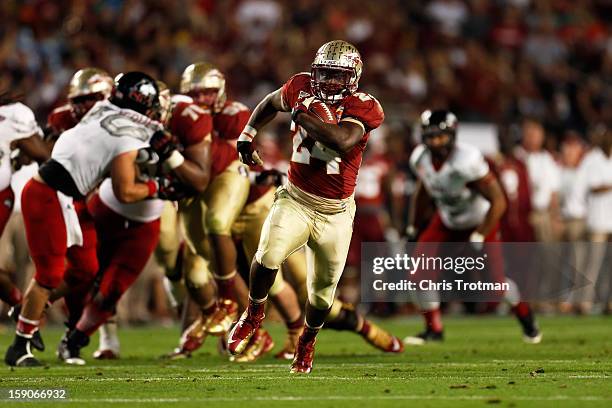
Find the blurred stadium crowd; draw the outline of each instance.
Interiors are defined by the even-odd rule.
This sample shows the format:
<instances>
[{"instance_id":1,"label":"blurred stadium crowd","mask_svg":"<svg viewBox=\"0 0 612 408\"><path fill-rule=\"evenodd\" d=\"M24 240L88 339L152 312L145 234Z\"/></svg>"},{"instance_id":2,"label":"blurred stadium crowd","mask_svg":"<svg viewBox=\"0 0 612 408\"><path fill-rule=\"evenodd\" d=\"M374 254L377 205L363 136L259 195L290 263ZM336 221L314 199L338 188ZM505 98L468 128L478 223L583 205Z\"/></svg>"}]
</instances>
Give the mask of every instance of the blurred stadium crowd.
<instances>
[{"instance_id":1,"label":"blurred stadium crowd","mask_svg":"<svg viewBox=\"0 0 612 408\"><path fill-rule=\"evenodd\" d=\"M610 126L612 118L612 4L605 0L380 0L375 2L308 0L82 0L7 0L0 2L0 90L19 97L34 110L41 124L52 109L64 102L67 83L78 68L93 66L115 73L133 70L145 71L177 90L181 73L188 64L200 60L213 62L227 75L229 95L252 108L266 94L279 86L293 73L308 69L316 49L325 41L340 38L354 43L361 51L365 66L360 88L378 97L387 113L386 126L371 139L370 155L361 171L357 193L363 221L356 220L356 240L394 240L403 234L412 179L407 169L407 158L415 142L411 131L419 113L429 107L449 107L463 121L494 123L499 127L500 153L492 158L513 203L506 220L507 240L574 241L608 242L612 234L612 191L595 191L602 185L612 188L612 166L603 163L597 149L610 149ZM133 303L123 317L135 321L171 317L162 290L161 270L153 265L142 280L140 292L124 301ZM22 270L27 263L27 247L18 227L6 229L2 245L2 257L9 270ZM580 258L591 276L610 279L612 266L600 255ZM272 130L263 149L269 160L291 147L288 138ZM589 312L597 294L589 293L576 305L552 305L566 311ZM599 296L605 310L610 308L612 289ZM375 231L361 230L373 216L381 227ZM347 273L346 288L359 275ZM519 178L526 177L525 189L519 188ZM358 256L349 264L358 265Z\"/></svg>"}]
</instances>

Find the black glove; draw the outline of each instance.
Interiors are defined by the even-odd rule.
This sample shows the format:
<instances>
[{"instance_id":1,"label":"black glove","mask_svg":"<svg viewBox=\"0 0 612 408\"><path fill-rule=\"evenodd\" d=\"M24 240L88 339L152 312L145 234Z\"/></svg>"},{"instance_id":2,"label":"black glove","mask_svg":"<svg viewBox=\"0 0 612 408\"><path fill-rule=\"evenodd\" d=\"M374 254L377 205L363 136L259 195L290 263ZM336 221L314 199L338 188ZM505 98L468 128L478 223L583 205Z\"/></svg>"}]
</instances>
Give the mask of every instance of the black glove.
<instances>
[{"instance_id":1,"label":"black glove","mask_svg":"<svg viewBox=\"0 0 612 408\"><path fill-rule=\"evenodd\" d=\"M250 166L255 165L259 165L263 164L263 163L254 147L253 143L250 141L240 141L240 139L237 143L237 149L239 156L241 162L245 164Z\"/></svg>"},{"instance_id":2,"label":"black glove","mask_svg":"<svg viewBox=\"0 0 612 408\"><path fill-rule=\"evenodd\" d=\"M195 195L195 191L178 180L168 175L158 177L153 178L157 184L157 191L154 198L171 201L178 201Z\"/></svg>"},{"instance_id":3,"label":"black glove","mask_svg":"<svg viewBox=\"0 0 612 408\"><path fill-rule=\"evenodd\" d=\"M275 169L267 169L269 170L264 170L258 174L255 178L256 185L279 186L283 184L283 178L285 174Z\"/></svg>"},{"instance_id":4,"label":"black glove","mask_svg":"<svg viewBox=\"0 0 612 408\"><path fill-rule=\"evenodd\" d=\"M179 143L177 138L169 132L165 130L157 130L152 136L149 143L154 152L159 156L159 161L162 162L166 160L175 150L179 149Z\"/></svg>"}]
</instances>

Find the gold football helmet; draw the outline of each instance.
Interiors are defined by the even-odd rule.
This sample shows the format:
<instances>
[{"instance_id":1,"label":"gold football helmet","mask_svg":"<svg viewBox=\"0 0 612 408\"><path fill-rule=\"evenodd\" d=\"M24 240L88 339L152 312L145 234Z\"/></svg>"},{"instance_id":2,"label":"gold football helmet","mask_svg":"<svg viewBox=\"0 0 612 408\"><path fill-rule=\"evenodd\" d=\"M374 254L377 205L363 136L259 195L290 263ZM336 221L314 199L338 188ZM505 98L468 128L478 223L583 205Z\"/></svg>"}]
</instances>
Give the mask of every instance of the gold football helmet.
<instances>
[{"instance_id":1,"label":"gold football helmet","mask_svg":"<svg viewBox=\"0 0 612 408\"><path fill-rule=\"evenodd\" d=\"M221 110L227 99L225 88L225 78L221 71L211 64L204 62L198 62L188 66L184 71L182 75L180 87L181 93L191 96L198 105L205 105L212 109L215 113Z\"/></svg>"},{"instance_id":2,"label":"gold football helmet","mask_svg":"<svg viewBox=\"0 0 612 408\"><path fill-rule=\"evenodd\" d=\"M156 81L159 91L159 101L160 105L159 116L159 120L162 124L166 125L169 121L171 116L172 107L171 98L171 93L169 87L162 81L158 80Z\"/></svg>"},{"instance_id":3,"label":"gold football helmet","mask_svg":"<svg viewBox=\"0 0 612 408\"><path fill-rule=\"evenodd\" d=\"M97 93L102 93L105 98L109 97L113 86L113 80L109 74L103 70L96 68L85 68L76 72L73 76L69 84L68 97L70 99L86 95Z\"/></svg>"},{"instance_id":4,"label":"gold football helmet","mask_svg":"<svg viewBox=\"0 0 612 408\"><path fill-rule=\"evenodd\" d=\"M68 95L67 95L74 114L79 119L86 114L96 102L100 100L107 99L110 95L113 88L113 79L106 71L96 68L89 67L79 70L73 76L69 84Z\"/></svg>"},{"instance_id":5,"label":"gold football helmet","mask_svg":"<svg viewBox=\"0 0 612 408\"><path fill-rule=\"evenodd\" d=\"M341 101L345 97L356 92L362 71L363 65L361 57L356 47L349 43L341 40L335 40L322 45L317 52L314 60L311 66L311 85L314 92L320 99L328 103L336 103Z\"/></svg>"}]
</instances>

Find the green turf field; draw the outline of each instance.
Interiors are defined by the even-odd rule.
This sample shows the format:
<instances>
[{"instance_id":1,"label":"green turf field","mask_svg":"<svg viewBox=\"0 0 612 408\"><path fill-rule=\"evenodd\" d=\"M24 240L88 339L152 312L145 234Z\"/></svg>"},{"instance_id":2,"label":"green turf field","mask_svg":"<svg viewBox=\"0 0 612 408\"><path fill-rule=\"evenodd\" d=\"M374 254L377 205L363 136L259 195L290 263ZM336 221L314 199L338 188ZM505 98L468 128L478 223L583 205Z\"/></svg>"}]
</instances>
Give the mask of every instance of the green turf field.
<instances>
[{"instance_id":1,"label":"green turf field","mask_svg":"<svg viewBox=\"0 0 612 408\"><path fill-rule=\"evenodd\" d=\"M123 360L103 363L90 359L85 367L64 366L55 360L53 351L47 351L41 356L48 365L43 368L25 369L0 368L0 389L17 388L67 388L69 397L64 406L93 407L112 407L161 406L165 407L304 406L313 408L347 406L353 407L406 406L415 407L462 406L545 407L570 406L580 407L589 406L612 407L612 319L604 317L552 317L539 319L545 335L543 343L535 346L522 344L517 324L510 318L446 318L446 343L407 349L402 356L384 355L369 347L356 335L326 331L320 335L313 374L297 376L288 374L288 362L279 362L268 356L253 364L230 364L216 353L216 342L210 340L200 353L187 360L167 362L156 358L172 348L177 340L176 329L154 328L128 329L121 331ZM381 322L400 336L415 333L420 327L420 319ZM61 334L60 329L47 329L43 334L49 348L53 348ZM58 406L57 402L16 403L3 400L0 406ZM282 343L284 333L281 326L270 326L277 343ZM8 331L0 336L2 355L12 336ZM85 349L88 357L95 347Z\"/></svg>"}]
</instances>

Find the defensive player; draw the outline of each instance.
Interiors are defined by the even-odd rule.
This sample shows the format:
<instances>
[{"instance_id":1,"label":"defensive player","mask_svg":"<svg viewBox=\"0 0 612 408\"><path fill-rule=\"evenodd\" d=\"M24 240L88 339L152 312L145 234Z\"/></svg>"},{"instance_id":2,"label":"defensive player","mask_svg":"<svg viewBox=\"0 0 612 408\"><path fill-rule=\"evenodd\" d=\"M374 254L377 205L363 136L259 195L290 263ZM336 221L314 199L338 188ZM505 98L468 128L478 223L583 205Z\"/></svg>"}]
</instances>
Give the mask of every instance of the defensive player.
<instances>
[{"instance_id":1,"label":"defensive player","mask_svg":"<svg viewBox=\"0 0 612 408\"><path fill-rule=\"evenodd\" d=\"M293 76L279 89L266 96L256 107L238 141L238 151L243 162L250 165L262 163L252 143L257 133L280 112L292 112L293 152L290 165L288 184L277 191L274 204L264 225L257 252L251 267L249 305L228 336L228 350L235 355L241 353L261 325L268 293L279 267L289 255L307 244L314 251L314 269L307 279L308 293L304 326L291 367L291 372L307 373L311 371L316 337L332 306L336 287L344 267L349 246L355 207L353 196L357 174L370 131L378 127L384 119L383 109L374 97L357 91L362 65L360 54L352 44L337 40L326 43L317 52L310 73L300 73Z\"/></svg>"},{"instance_id":2,"label":"defensive player","mask_svg":"<svg viewBox=\"0 0 612 408\"><path fill-rule=\"evenodd\" d=\"M74 127L96 102L109 97L113 86L113 79L103 70L91 67L79 70L72 76L68 89L68 102L52 111L47 118L47 123L44 130L44 143L39 144L47 151L43 158L37 157L37 153L23 147L19 149L18 158L27 162L34 160L42 163L49 158L53 145L61 133ZM50 295L49 304L63 297L73 319L66 322L67 328L72 328L78 319L83 306L84 299L81 292L87 288L78 288L68 291L63 281ZM31 343L34 348L44 351L44 344L38 330L34 335ZM8 313L17 321L20 312L21 305L18 305ZM78 257L80 252L86 252L92 249L88 247L73 247L72 252ZM64 275L69 277L75 274L71 271ZM81 257L88 257L85 253ZM69 268L73 265L69 264Z\"/></svg>"},{"instance_id":3,"label":"defensive player","mask_svg":"<svg viewBox=\"0 0 612 408\"><path fill-rule=\"evenodd\" d=\"M95 291L88 299L83 312L78 321L60 344L57 355L67 363L81 365L86 362L80 357L80 350L89 343L89 337L115 313L115 308L122 295L134 282L144 268L158 242L160 229L160 218L164 204L161 199L176 199L185 193L183 186L168 178L158 178L158 191L155 198L129 203L122 203L114 192L112 178L107 178L102 183L98 191L88 200L87 207L94 221L98 240L98 247L97 251L100 268ZM164 165L151 147L139 150L136 162L139 167L139 178L143 181L158 176L158 168ZM160 111L163 117L170 108L170 95L167 87L162 81L156 81L159 89ZM102 344L99 353L95 353L93 357L102 358L118 357L118 339L115 344ZM163 134L158 132L149 143L155 147L158 136Z\"/></svg>"},{"instance_id":4,"label":"defensive player","mask_svg":"<svg viewBox=\"0 0 612 408\"><path fill-rule=\"evenodd\" d=\"M84 199L100 182L106 174L110 173L114 192L120 201L126 203L139 201L157 194L158 186L154 179L145 183L136 181L135 161L140 148L146 147L153 134L160 129L160 124L152 119L157 117L159 109L159 92L155 81L147 75L139 72L129 72L117 78L109 100L98 102L77 126L63 133L55 144L51 157L25 187L22 196L22 208L30 252L36 268L36 273L25 295L22 309L18 321L15 339L5 354L5 362L12 366L31 366L40 364L31 352L30 340L37 329L42 312L52 290L57 287L64 277L66 258L69 266L65 281L71 286L89 287L98 269L96 254L96 237L93 222L86 209Z\"/></svg>"},{"instance_id":5,"label":"defensive player","mask_svg":"<svg viewBox=\"0 0 612 408\"><path fill-rule=\"evenodd\" d=\"M408 229L410 233L416 234L417 216L424 211L424 204L429 202L429 196L433 199L437 210L427 227L418 236L418 243L441 242L471 242L478 246L485 242L498 242L498 226L506 207L505 196L496 178L479 150L469 145L456 142L457 118L452 112L444 110L426 111L421 116L420 122L423 143L415 148L410 159L410 166L419 179L413 198ZM522 326L525 341L529 343L539 343L542 337L528 303L520 302L517 285L508 280L511 289L504 293L505 299L511 304L513 312ZM443 340L443 330L438 300L425 301L421 298L420 305L427 327L422 333L403 339L406 344L419 345L431 340L438 341ZM488 263L493 266L491 273L499 275L494 278L503 281L503 269L501 253ZM425 252L417 246L417 253Z\"/></svg>"},{"instance_id":6,"label":"defensive player","mask_svg":"<svg viewBox=\"0 0 612 408\"><path fill-rule=\"evenodd\" d=\"M34 114L30 108L20 102L16 102L0 96L0 235L2 234L12 212L15 197L10 183L12 175L11 160L12 154L17 150L25 154L30 158L40 162L45 161L51 153L41 139L42 132L35 119ZM0 269L0 299L11 306L18 304L22 299L21 291L12 283L8 273Z\"/></svg>"}]
</instances>

